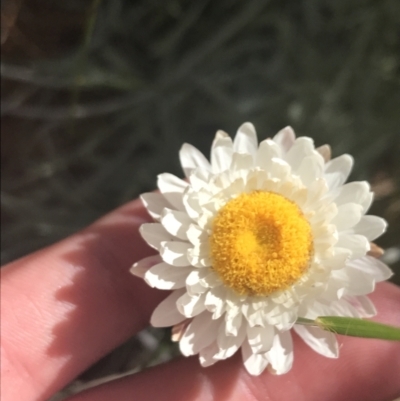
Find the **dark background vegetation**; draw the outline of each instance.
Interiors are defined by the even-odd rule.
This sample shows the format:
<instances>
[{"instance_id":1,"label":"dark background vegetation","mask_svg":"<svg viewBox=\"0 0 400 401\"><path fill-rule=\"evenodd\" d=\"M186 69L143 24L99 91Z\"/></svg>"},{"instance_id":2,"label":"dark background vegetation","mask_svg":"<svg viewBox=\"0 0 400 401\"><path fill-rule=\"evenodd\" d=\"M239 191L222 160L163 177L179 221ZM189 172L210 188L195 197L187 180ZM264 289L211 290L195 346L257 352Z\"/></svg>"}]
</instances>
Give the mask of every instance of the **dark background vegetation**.
<instances>
[{"instance_id":1,"label":"dark background vegetation","mask_svg":"<svg viewBox=\"0 0 400 401\"><path fill-rule=\"evenodd\" d=\"M1 164L2 168L1 213L2 224L1 261L5 263L58 240L78 230L114 208L155 187L156 174L166 171L181 175L177 154L182 142L192 143L207 154L215 131L222 128L232 134L243 121L253 121L262 140L290 123L300 135L312 136L318 145L330 142L334 154L351 153L356 161L352 179L368 179L377 195L371 213L385 217L390 225L388 231L377 243L388 250L384 260L400 273L400 4L397 0L217 0L113 0L107 1L1 0L2 97ZM177 351L168 344L168 331L146 330L83 375L75 386L90 379L141 367L167 359Z\"/></svg>"}]
</instances>

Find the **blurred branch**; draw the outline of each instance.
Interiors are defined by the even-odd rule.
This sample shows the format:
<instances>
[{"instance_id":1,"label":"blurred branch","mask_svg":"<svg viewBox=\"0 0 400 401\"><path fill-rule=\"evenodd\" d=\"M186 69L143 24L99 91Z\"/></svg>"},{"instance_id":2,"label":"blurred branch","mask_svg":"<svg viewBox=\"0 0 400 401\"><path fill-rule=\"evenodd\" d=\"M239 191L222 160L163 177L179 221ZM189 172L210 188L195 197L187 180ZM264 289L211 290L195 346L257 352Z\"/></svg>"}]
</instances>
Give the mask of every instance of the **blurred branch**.
<instances>
[{"instance_id":1,"label":"blurred branch","mask_svg":"<svg viewBox=\"0 0 400 401\"><path fill-rule=\"evenodd\" d=\"M83 119L101 115L114 113L118 111L131 108L140 103L150 101L154 95L150 92L144 92L133 95L120 96L114 99L107 99L101 102L89 102L86 104L76 104L71 111L71 106L48 107L28 105L21 106L17 109L8 110L10 115L25 118L34 119L65 120L70 118Z\"/></svg>"},{"instance_id":2,"label":"blurred branch","mask_svg":"<svg viewBox=\"0 0 400 401\"><path fill-rule=\"evenodd\" d=\"M90 69L84 73L80 73L79 78L68 68L60 74L56 67L49 64L40 65L40 69L36 66L29 67L1 62L1 74L3 78L35 85L41 87L45 87L53 89L63 89L68 88L74 85L83 88L92 88L99 87L118 89L123 90L136 89L140 83L134 78L127 79L109 71L98 69ZM76 61L73 59L64 61L72 66ZM53 67L53 71L49 70L49 67Z\"/></svg>"},{"instance_id":3,"label":"blurred branch","mask_svg":"<svg viewBox=\"0 0 400 401\"><path fill-rule=\"evenodd\" d=\"M229 19L222 19L222 26L212 35L212 39L204 41L201 45L191 50L183 59L176 70L172 72L170 78L169 76L165 77L164 82L166 82L180 79L191 71L208 56L222 46L236 35L250 23L266 6L269 2L269 0L264 1L255 0L246 2L238 12Z\"/></svg>"}]
</instances>

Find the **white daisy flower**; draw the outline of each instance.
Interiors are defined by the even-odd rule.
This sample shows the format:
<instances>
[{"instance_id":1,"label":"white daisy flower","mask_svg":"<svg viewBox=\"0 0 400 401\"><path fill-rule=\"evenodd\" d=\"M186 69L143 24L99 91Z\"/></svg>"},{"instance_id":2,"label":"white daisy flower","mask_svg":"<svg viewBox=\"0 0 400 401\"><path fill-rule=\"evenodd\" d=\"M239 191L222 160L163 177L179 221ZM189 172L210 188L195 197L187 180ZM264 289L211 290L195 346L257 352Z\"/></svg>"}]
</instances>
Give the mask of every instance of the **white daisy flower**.
<instances>
[{"instance_id":1,"label":"white daisy flower","mask_svg":"<svg viewBox=\"0 0 400 401\"><path fill-rule=\"evenodd\" d=\"M132 273L143 278L150 286L173 292L155 309L150 322L155 327L174 326L173 338L179 341L181 352L186 356L198 354L202 365L207 366L230 357L241 348L245 368L253 375L258 375L266 368L277 374L289 372L293 362L292 329L315 351L329 358L338 357L338 344L334 334L315 327L296 324L298 318L314 319L319 316L371 317L377 313L366 295L374 290L375 283L389 278L392 274L388 267L370 255L371 242L385 231L386 223L380 217L365 215L373 199L368 182L345 183L353 164L352 156L344 155L330 160L330 150L328 145L315 149L312 138L296 137L291 127L284 128L273 138L258 143L254 125L245 122L239 129L233 141L224 131L218 131L212 145L210 162L193 146L184 144L180 152L180 159L187 181L165 172L158 177L159 193L142 194L143 203L156 222L142 225L140 231L147 243L158 251L159 255L143 259L133 266Z\"/></svg>"}]
</instances>

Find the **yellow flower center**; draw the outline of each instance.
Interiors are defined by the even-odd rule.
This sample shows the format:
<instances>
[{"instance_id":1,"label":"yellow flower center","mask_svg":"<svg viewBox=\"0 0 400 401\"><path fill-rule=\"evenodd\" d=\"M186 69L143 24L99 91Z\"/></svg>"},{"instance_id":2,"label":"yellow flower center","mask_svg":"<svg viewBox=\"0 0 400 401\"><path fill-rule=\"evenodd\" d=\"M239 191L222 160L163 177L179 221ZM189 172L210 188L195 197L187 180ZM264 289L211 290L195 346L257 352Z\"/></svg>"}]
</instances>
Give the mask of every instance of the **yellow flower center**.
<instances>
[{"instance_id":1,"label":"yellow flower center","mask_svg":"<svg viewBox=\"0 0 400 401\"><path fill-rule=\"evenodd\" d=\"M225 284L239 294L262 296L287 288L296 282L307 270L313 251L313 239L310 225L297 205L281 195L271 192L256 191L251 193L244 193L229 202L219 210L213 222L210 239L212 266Z\"/></svg>"}]
</instances>

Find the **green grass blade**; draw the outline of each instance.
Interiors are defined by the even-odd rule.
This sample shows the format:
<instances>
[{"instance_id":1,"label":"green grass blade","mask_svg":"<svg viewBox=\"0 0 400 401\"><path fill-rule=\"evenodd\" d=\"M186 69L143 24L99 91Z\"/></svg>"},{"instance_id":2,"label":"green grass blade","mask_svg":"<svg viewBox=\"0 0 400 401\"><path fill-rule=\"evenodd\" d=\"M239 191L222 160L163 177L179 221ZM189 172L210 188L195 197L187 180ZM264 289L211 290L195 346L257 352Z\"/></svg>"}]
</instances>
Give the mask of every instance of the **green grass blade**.
<instances>
[{"instance_id":1,"label":"green grass blade","mask_svg":"<svg viewBox=\"0 0 400 401\"><path fill-rule=\"evenodd\" d=\"M330 316L324 316L316 318L315 321L316 325L322 329L343 335L359 337L380 339L396 341L400 341L400 327L396 327L383 324L368 320L354 318Z\"/></svg>"}]
</instances>

